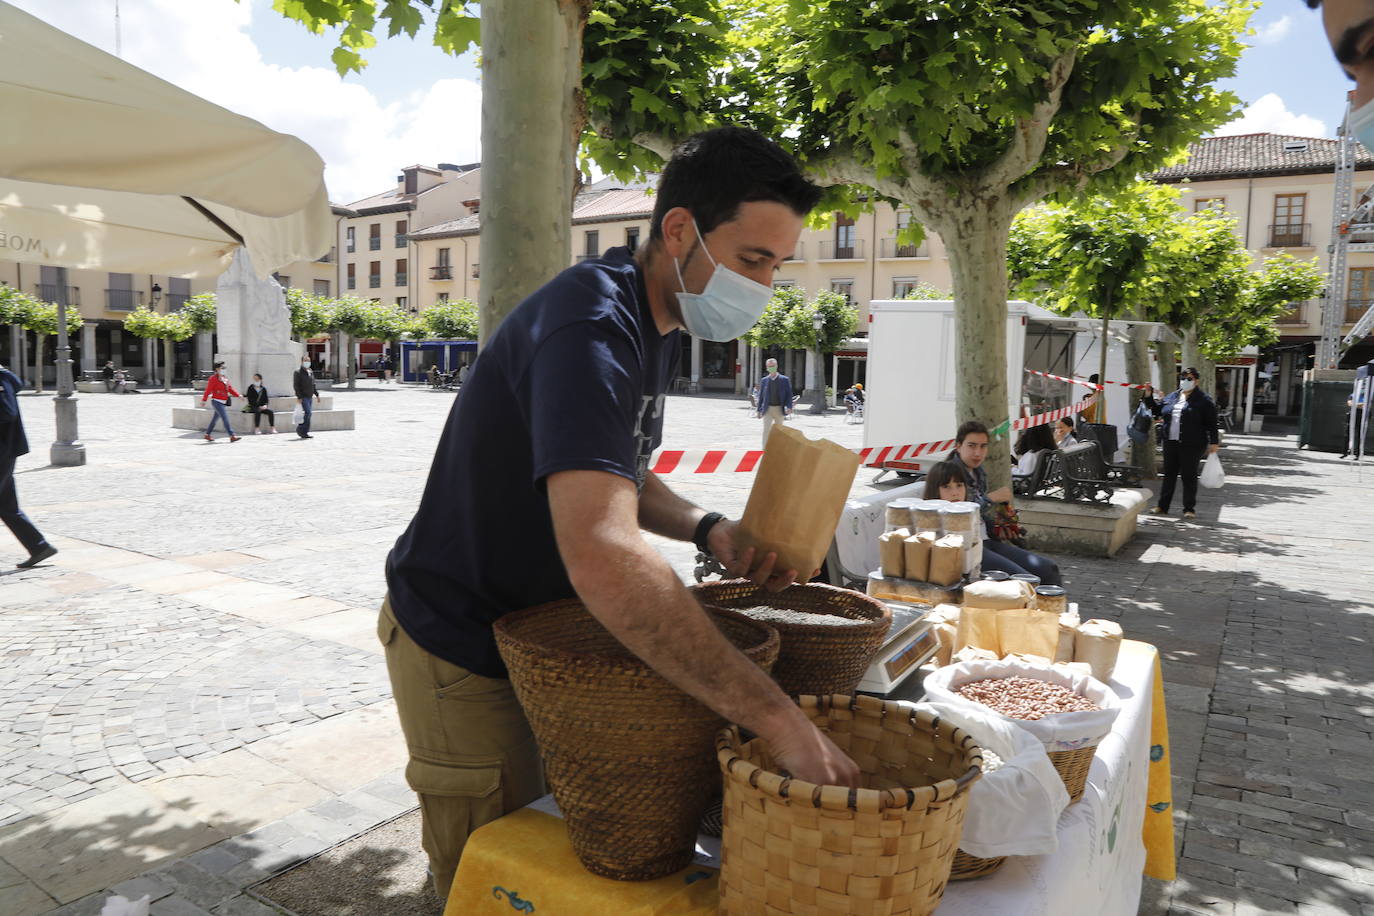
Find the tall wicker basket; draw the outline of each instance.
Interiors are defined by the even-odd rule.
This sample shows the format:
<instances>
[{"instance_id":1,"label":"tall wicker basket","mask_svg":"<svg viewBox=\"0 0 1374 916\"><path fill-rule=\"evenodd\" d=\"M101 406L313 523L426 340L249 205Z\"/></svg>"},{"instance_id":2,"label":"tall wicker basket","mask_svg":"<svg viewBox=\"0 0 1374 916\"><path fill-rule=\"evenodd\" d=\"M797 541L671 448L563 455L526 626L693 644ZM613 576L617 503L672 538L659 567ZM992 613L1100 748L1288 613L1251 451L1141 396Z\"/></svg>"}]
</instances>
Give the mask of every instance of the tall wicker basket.
<instances>
[{"instance_id":1,"label":"tall wicker basket","mask_svg":"<svg viewBox=\"0 0 1374 916\"><path fill-rule=\"evenodd\" d=\"M698 585L691 589L703 605L740 609L764 605L775 608L863 620L861 624L843 625L767 622L778 630L782 640L778 658L771 674L787 695L853 695L864 673L886 638L892 617L887 605L862 593L823 584L794 585L774 594L744 579Z\"/></svg>"},{"instance_id":2,"label":"tall wicker basket","mask_svg":"<svg viewBox=\"0 0 1374 916\"><path fill-rule=\"evenodd\" d=\"M502 616L494 625L498 646L510 672L511 682L539 744L548 782L566 820L573 849L589 872L620 880L648 880L670 874L690 864L701 814L720 784L712 757L712 740L724 720L667 681L622 646L578 601L562 601ZM707 608L720 629L745 655L767 670L776 659L779 637L774 629L733 612Z\"/></svg>"},{"instance_id":3,"label":"tall wicker basket","mask_svg":"<svg viewBox=\"0 0 1374 916\"><path fill-rule=\"evenodd\" d=\"M723 916L875 916L924 916L936 910L944 890L961 834L969 787L981 773L982 752L969 734L929 714L870 697L804 696L800 702L808 717L856 761L863 775L861 789L815 785L780 774L762 739L742 742L737 726L727 728L717 737L717 757L726 777L719 913Z\"/></svg>"}]
</instances>

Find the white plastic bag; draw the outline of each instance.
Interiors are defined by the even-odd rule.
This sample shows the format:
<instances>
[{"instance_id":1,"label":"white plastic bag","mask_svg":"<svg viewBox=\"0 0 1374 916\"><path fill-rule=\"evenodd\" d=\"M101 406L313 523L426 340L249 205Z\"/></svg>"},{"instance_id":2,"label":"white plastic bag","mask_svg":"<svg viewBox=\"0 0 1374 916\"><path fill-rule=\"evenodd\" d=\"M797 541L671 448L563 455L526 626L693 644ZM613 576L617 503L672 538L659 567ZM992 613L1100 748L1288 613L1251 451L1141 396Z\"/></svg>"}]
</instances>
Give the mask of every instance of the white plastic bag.
<instances>
[{"instance_id":1,"label":"white plastic bag","mask_svg":"<svg viewBox=\"0 0 1374 916\"><path fill-rule=\"evenodd\" d=\"M293 409L292 420L294 425L298 426L304 423L305 419L305 414L303 406L298 405Z\"/></svg>"},{"instance_id":2,"label":"white plastic bag","mask_svg":"<svg viewBox=\"0 0 1374 916\"><path fill-rule=\"evenodd\" d=\"M1066 788L1039 741L1026 730L985 708L923 702L915 705L969 732L984 750L995 754L1002 759L1001 767L985 774L972 784L959 847L972 856L992 858L1008 855L1038 855L1057 851L1058 819L1070 802Z\"/></svg>"},{"instance_id":3,"label":"white plastic bag","mask_svg":"<svg viewBox=\"0 0 1374 916\"><path fill-rule=\"evenodd\" d=\"M1214 453L1208 455L1204 463L1199 476L1199 483L1203 488L1216 489L1223 487L1225 480L1225 475L1218 454Z\"/></svg>"},{"instance_id":4,"label":"white plastic bag","mask_svg":"<svg viewBox=\"0 0 1374 916\"><path fill-rule=\"evenodd\" d=\"M938 669L925 679L924 688L929 701L987 713L989 708L966 698L956 692L959 687L970 682L989 678L1028 677L1061 685L1092 700L1101 709L1090 711L1060 713L1036 720L1007 720L1035 736L1048 751L1074 750L1095 745L1109 733L1120 710L1120 700L1114 691L1094 678L1062 667L1034 665L1012 658L997 661L975 661L963 662Z\"/></svg>"},{"instance_id":5,"label":"white plastic bag","mask_svg":"<svg viewBox=\"0 0 1374 916\"><path fill-rule=\"evenodd\" d=\"M98 916L149 916L150 896L146 895L136 900L131 901L122 896L116 895L106 900Z\"/></svg>"}]
</instances>

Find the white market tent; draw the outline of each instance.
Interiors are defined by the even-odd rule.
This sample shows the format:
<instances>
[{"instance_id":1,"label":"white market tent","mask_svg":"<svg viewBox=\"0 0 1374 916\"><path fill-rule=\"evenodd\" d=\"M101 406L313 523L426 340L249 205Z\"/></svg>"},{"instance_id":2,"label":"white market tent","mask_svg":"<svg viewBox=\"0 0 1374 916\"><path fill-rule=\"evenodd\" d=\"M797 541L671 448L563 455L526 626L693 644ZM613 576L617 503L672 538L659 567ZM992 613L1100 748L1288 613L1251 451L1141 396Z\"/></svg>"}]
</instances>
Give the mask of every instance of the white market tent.
<instances>
[{"instance_id":1,"label":"white market tent","mask_svg":"<svg viewBox=\"0 0 1374 916\"><path fill-rule=\"evenodd\" d=\"M226 269L238 247L246 248L260 277L292 261L314 259L330 249L334 230L323 180L323 160L304 142L213 104L79 40L0 1L0 165L0 257L56 266L191 277L216 275Z\"/></svg>"}]
</instances>

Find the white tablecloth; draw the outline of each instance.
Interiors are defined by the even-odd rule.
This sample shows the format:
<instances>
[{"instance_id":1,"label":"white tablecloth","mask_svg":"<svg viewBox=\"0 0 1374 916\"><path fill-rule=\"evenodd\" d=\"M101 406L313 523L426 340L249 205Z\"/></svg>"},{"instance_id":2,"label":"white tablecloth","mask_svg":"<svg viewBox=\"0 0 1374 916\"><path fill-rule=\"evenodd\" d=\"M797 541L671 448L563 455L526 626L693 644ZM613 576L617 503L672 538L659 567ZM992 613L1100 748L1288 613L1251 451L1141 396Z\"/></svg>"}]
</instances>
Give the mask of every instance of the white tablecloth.
<instances>
[{"instance_id":1,"label":"white tablecloth","mask_svg":"<svg viewBox=\"0 0 1374 916\"><path fill-rule=\"evenodd\" d=\"M1090 770L1087 788L1081 800L1067 807L1059 822L1059 850L1051 855L1008 858L996 873L979 879L949 883L936 916L1134 916L1138 910L1145 856L1142 832L1146 804L1155 649L1140 643L1126 643L1110 685L1122 699L1122 709L1111 732L1100 744Z\"/></svg>"}]
</instances>

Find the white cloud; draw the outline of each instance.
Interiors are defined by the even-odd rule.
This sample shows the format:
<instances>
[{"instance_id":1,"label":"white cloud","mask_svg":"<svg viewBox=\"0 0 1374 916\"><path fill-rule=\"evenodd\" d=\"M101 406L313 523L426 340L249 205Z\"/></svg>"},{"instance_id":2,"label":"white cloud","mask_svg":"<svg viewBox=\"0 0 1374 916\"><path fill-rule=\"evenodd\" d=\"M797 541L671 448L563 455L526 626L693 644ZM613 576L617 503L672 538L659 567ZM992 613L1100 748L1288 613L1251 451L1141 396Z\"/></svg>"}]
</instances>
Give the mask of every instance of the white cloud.
<instances>
[{"instance_id":1,"label":"white cloud","mask_svg":"<svg viewBox=\"0 0 1374 916\"><path fill-rule=\"evenodd\" d=\"M1216 130L1214 136L1224 136L1265 132L1311 137L1329 137L1327 125L1319 119L1308 115L1295 113L1289 110L1283 100L1275 93L1267 93L1246 107L1240 117Z\"/></svg>"},{"instance_id":2,"label":"white cloud","mask_svg":"<svg viewBox=\"0 0 1374 916\"><path fill-rule=\"evenodd\" d=\"M390 187L401 167L414 163L465 162L480 160L480 86L471 80L443 79L421 87L401 100L384 106L363 84L343 81L332 68L310 66L284 67L265 62L249 34L253 4L231 0L128 0L121 4L122 55L125 60L202 97L308 142L326 162L326 180L332 201L347 203ZM68 0L59 5L46 0L10 0L67 33L113 53L114 49L113 11L109 0Z\"/></svg>"},{"instance_id":3,"label":"white cloud","mask_svg":"<svg viewBox=\"0 0 1374 916\"><path fill-rule=\"evenodd\" d=\"M1293 23L1290 15L1284 15L1279 19L1259 28L1253 39L1255 45L1274 45L1286 38L1290 31Z\"/></svg>"}]
</instances>

